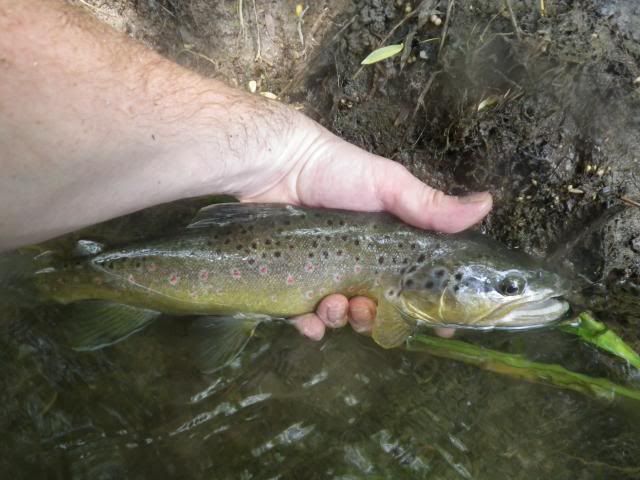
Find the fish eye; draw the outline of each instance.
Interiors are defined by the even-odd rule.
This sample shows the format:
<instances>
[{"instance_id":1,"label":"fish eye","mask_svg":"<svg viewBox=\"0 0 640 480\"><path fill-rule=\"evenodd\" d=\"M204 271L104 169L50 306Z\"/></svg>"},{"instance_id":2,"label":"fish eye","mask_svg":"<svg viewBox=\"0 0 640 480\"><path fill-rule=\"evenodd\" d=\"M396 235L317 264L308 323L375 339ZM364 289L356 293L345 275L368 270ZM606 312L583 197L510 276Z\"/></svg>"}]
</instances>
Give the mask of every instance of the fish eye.
<instances>
[{"instance_id":1,"label":"fish eye","mask_svg":"<svg viewBox=\"0 0 640 480\"><path fill-rule=\"evenodd\" d=\"M515 275L508 275L501 280L497 286L496 289L499 293L505 296L511 296L518 295L522 294L526 286L526 281L523 277Z\"/></svg>"}]
</instances>

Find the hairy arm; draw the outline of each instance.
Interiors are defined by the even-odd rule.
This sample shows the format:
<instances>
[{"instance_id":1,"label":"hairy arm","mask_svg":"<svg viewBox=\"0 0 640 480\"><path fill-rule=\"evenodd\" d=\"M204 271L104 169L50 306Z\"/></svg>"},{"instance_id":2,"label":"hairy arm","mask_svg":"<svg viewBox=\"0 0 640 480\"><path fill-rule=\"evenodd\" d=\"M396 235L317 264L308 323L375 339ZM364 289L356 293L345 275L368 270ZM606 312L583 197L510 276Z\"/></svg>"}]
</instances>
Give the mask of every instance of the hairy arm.
<instances>
[{"instance_id":1,"label":"hairy arm","mask_svg":"<svg viewBox=\"0 0 640 480\"><path fill-rule=\"evenodd\" d=\"M282 105L234 90L217 81L203 78L171 62L59 1L20 2L0 0L0 205L0 249L44 239L158 203L215 192L237 194L259 191L283 177L281 156L287 155L277 139L286 137L293 121L293 112ZM260 176L249 174L260 170Z\"/></svg>"}]
</instances>

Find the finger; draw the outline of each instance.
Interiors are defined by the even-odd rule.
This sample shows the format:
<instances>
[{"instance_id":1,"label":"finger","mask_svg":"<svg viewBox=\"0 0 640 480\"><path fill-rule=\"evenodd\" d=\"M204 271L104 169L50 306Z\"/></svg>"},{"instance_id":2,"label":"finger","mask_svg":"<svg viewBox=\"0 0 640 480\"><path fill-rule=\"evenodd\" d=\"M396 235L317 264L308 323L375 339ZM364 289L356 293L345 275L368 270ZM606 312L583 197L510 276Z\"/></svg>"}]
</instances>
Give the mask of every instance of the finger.
<instances>
[{"instance_id":1,"label":"finger","mask_svg":"<svg viewBox=\"0 0 640 480\"><path fill-rule=\"evenodd\" d=\"M451 233L463 230L480 221L492 208L492 196L488 193L479 193L461 197L449 196L424 184L398 163L369 153L338 139L327 143L308 167L303 170L298 181L299 200L305 205L367 211L389 211L408 223L423 228Z\"/></svg>"},{"instance_id":2,"label":"finger","mask_svg":"<svg viewBox=\"0 0 640 480\"><path fill-rule=\"evenodd\" d=\"M330 328L340 328L345 326L347 322L347 317L349 305L349 301L345 296L337 294L330 294L321 301L316 310L317 315L324 325Z\"/></svg>"},{"instance_id":3,"label":"finger","mask_svg":"<svg viewBox=\"0 0 640 480\"><path fill-rule=\"evenodd\" d=\"M443 338L452 338L454 335L456 330L455 328L445 327L436 327L435 329L434 327L434 332L439 336Z\"/></svg>"},{"instance_id":4,"label":"finger","mask_svg":"<svg viewBox=\"0 0 640 480\"><path fill-rule=\"evenodd\" d=\"M366 334L371 332L374 323L376 312L376 304L370 299L366 297L353 297L349 303L349 321L352 327L356 332Z\"/></svg>"},{"instance_id":5,"label":"finger","mask_svg":"<svg viewBox=\"0 0 640 480\"><path fill-rule=\"evenodd\" d=\"M316 314L312 313L307 314L292 318L291 321L293 324L301 334L313 340L319 341L323 338L325 331L325 325Z\"/></svg>"}]
</instances>

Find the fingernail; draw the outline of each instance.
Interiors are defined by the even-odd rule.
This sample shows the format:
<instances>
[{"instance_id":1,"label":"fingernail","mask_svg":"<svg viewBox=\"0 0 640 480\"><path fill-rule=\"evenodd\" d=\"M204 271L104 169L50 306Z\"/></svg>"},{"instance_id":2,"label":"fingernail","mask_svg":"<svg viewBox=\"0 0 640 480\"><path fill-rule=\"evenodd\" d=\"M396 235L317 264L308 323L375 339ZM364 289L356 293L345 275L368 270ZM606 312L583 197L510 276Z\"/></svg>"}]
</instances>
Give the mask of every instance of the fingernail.
<instances>
[{"instance_id":1,"label":"fingernail","mask_svg":"<svg viewBox=\"0 0 640 480\"><path fill-rule=\"evenodd\" d=\"M477 193L473 193L463 196L459 196L458 199L461 203L466 204L479 203L483 203L487 201L490 195L486 192L479 192Z\"/></svg>"}]
</instances>

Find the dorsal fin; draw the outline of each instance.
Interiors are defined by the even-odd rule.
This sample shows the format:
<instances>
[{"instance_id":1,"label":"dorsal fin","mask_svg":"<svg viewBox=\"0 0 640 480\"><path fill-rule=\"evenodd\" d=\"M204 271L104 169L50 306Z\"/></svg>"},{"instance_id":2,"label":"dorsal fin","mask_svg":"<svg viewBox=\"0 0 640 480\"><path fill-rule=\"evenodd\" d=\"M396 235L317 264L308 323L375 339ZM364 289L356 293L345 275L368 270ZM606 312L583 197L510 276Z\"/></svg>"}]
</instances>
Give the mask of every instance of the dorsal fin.
<instances>
[{"instance_id":1,"label":"dorsal fin","mask_svg":"<svg viewBox=\"0 0 640 480\"><path fill-rule=\"evenodd\" d=\"M196 215L187 228L201 228L211 226L223 226L232 223L247 223L254 222L259 219L298 216L303 216L307 214L303 209L291 205L283 204L233 203L223 203L210 205L201 209Z\"/></svg>"}]
</instances>

